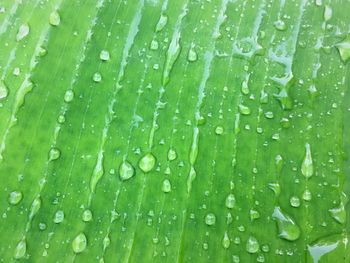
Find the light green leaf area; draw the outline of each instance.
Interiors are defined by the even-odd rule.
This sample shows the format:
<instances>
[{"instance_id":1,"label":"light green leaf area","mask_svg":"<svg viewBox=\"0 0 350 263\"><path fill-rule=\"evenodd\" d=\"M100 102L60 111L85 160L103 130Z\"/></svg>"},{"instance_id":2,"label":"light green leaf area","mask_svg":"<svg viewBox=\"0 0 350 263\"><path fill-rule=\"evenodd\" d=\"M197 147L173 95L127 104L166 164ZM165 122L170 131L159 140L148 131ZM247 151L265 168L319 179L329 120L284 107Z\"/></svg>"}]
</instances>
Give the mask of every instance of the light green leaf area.
<instances>
[{"instance_id":1,"label":"light green leaf area","mask_svg":"<svg viewBox=\"0 0 350 263\"><path fill-rule=\"evenodd\" d=\"M309 0L273 1L261 0L215 0L207 1L173 0L88 0L2 0L0 7L0 262L244 262L277 262L350 263L348 197L350 193L350 33L349 0Z\"/></svg>"}]
</instances>

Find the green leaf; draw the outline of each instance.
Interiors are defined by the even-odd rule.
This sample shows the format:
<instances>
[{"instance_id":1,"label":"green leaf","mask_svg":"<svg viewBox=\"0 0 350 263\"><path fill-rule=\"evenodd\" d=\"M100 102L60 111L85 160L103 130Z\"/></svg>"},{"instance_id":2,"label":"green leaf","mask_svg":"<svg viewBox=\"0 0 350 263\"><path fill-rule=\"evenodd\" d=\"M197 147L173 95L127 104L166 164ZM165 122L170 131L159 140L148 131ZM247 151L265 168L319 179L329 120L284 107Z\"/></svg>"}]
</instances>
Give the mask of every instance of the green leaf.
<instances>
[{"instance_id":1,"label":"green leaf","mask_svg":"<svg viewBox=\"0 0 350 263\"><path fill-rule=\"evenodd\" d=\"M276 1L221 0L201 1L137 0L133 1L3 0L0 4L0 188L0 262L306 262L350 262L349 236L350 230L348 197L350 193L350 62L349 1L314 0Z\"/></svg>"}]
</instances>

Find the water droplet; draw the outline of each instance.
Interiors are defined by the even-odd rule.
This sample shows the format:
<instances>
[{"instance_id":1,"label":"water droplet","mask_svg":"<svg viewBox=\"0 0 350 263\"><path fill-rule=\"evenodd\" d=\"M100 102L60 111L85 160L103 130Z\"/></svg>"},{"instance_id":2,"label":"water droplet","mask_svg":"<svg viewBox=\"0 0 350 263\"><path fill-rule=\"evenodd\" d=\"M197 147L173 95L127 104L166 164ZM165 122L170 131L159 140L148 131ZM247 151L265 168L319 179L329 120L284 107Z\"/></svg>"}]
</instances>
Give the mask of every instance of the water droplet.
<instances>
[{"instance_id":1,"label":"water droplet","mask_svg":"<svg viewBox=\"0 0 350 263\"><path fill-rule=\"evenodd\" d=\"M16 67L15 67L13 71L13 75L18 76L20 75L20 68Z\"/></svg>"},{"instance_id":2,"label":"water droplet","mask_svg":"<svg viewBox=\"0 0 350 263\"><path fill-rule=\"evenodd\" d=\"M59 149L54 147L50 149L49 154L49 161L53 161L58 159L59 158L61 153Z\"/></svg>"},{"instance_id":3,"label":"water droplet","mask_svg":"<svg viewBox=\"0 0 350 263\"><path fill-rule=\"evenodd\" d=\"M284 31L288 28L287 27L286 23L282 20L278 19L280 20L275 21L274 24L274 25L277 30Z\"/></svg>"},{"instance_id":4,"label":"water droplet","mask_svg":"<svg viewBox=\"0 0 350 263\"><path fill-rule=\"evenodd\" d=\"M30 31L30 28L28 24L23 24L19 27L18 34L17 32L16 38L17 42L20 41L28 35Z\"/></svg>"},{"instance_id":5,"label":"water droplet","mask_svg":"<svg viewBox=\"0 0 350 263\"><path fill-rule=\"evenodd\" d=\"M304 191L302 196L303 200L307 201L311 201L312 197L312 196L311 192L307 189Z\"/></svg>"},{"instance_id":6,"label":"water droplet","mask_svg":"<svg viewBox=\"0 0 350 263\"><path fill-rule=\"evenodd\" d=\"M273 112L269 111L270 112L265 112L265 114L264 114L267 119L273 119L274 117L274 116Z\"/></svg>"},{"instance_id":7,"label":"water droplet","mask_svg":"<svg viewBox=\"0 0 350 263\"><path fill-rule=\"evenodd\" d=\"M249 94L249 92L248 81L246 80L245 79L242 83L241 88L241 92L245 95Z\"/></svg>"},{"instance_id":8,"label":"water droplet","mask_svg":"<svg viewBox=\"0 0 350 263\"><path fill-rule=\"evenodd\" d=\"M66 91L64 97L64 101L67 103L71 102L74 98L74 94L73 90L70 89Z\"/></svg>"},{"instance_id":9,"label":"water droplet","mask_svg":"<svg viewBox=\"0 0 350 263\"><path fill-rule=\"evenodd\" d=\"M151 50L158 50L159 46L159 44L157 40L153 39L151 42L150 47Z\"/></svg>"},{"instance_id":10,"label":"water droplet","mask_svg":"<svg viewBox=\"0 0 350 263\"><path fill-rule=\"evenodd\" d=\"M9 204L14 205L16 205L20 203L23 198L23 196L22 192L18 191L14 191L9 194L8 199Z\"/></svg>"},{"instance_id":11,"label":"water droplet","mask_svg":"<svg viewBox=\"0 0 350 263\"><path fill-rule=\"evenodd\" d=\"M180 41L180 32L176 32L173 37L168 49L166 57L166 61L164 67L162 79L162 85L164 86L169 82L170 78L170 73L173 67L173 66L179 55L181 50Z\"/></svg>"},{"instance_id":12,"label":"water droplet","mask_svg":"<svg viewBox=\"0 0 350 263\"><path fill-rule=\"evenodd\" d=\"M347 62L349 60L350 56L350 34L348 34L341 42L336 44L335 46L336 46L339 52L341 58L343 62Z\"/></svg>"},{"instance_id":13,"label":"water droplet","mask_svg":"<svg viewBox=\"0 0 350 263\"><path fill-rule=\"evenodd\" d=\"M210 226L215 224L216 222L216 216L212 213L208 213L205 217L205 223Z\"/></svg>"},{"instance_id":14,"label":"water droplet","mask_svg":"<svg viewBox=\"0 0 350 263\"><path fill-rule=\"evenodd\" d=\"M110 60L110 54L107 50L103 50L101 51L99 56L102 61L106 61Z\"/></svg>"},{"instance_id":15,"label":"water droplet","mask_svg":"<svg viewBox=\"0 0 350 263\"><path fill-rule=\"evenodd\" d=\"M247 241L246 246L246 251L249 253L253 254L258 252L259 250L259 244L256 238L252 236L250 236Z\"/></svg>"},{"instance_id":16,"label":"water droplet","mask_svg":"<svg viewBox=\"0 0 350 263\"><path fill-rule=\"evenodd\" d=\"M250 212L250 220L252 221L257 219L260 218L260 214L257 210L251 209Z\"/></svg>"},{"instance_id":17,"label":"water droplet","mask_svg":"<svg viewBox=\"0 0 350 263\"><path fill-rule=\"evenodd\" d=\"M78 254L79 253L83 252L86 248L87 244L87 239L84 233L81 233L77 235L72 242L72 246L74 253Z\"/></svg>"},{"instance_id":18,"label":"water droplet","mask_svg":"<svg viewBox=\"0 0 350 263\"><path fill-rule=\"evenodd\" d=\"M234 194L230 193L226 198L225 203L226 207L230 209L234 208L235 204L236 204L236 200Z\"/></svg>"},{"instance_id":19,"label":"water droplet","mask_svg":"<svg viewBox=\"0 0 350 263\"><path fill-rule=\"evenodd\" d=\"M289 119L284 117L285 118L282 118L280 122L282 127L284 128L288 128L292 125L291 124Z\"/></svg>"},{"instance_id":20,"label":"water droplet","mask_svg":"<svg viewBox=\"0 0 350 263\"><path fill-rule=\"evenodd\" d=\"M237 107L239 107L239 112L244 115L249 115L251 112L250 108L244 105L241 104Z\"/></svg>"},{"instance_id":21,"label":"water droplet","mask_svg":"<svg viewBox=\"0 0 350 263\"><path fill-rule=\"evenodd\" d=\"M346 220L346 210L345 208L348 202L348 199L344 192L343 194L342 192L340 199L341 199L339 206L331 209L329 209L329 211L331 215L337 222L341 224L345 224Z\"/></svg>"},{"instance_id":22,"label":"water droplet","mask_svg":"<svg viewBox=\"0 0 350 263\"><path fill-rule=\"evenodd\" d=\"M8 93L8 89L4 82L1 79L0 82L0 100L5 98L7 97L9 92Z\"/></svg>"},{"instance_id":23,"label":"water droplet","mask_svg":"<svg viewBox=\"0 0 350 263\"><path fill-rule=\"evenodd\" d=\"M147 154L143 156L139 162L139 167L143 172L147 173L151 171L154 167L156 162L156 160L152 153L147 153Z\"/></svg>"},{"instance_id":24,"label":"water droplet","mask_svg":"<svg viewBox=\"0 0 350 263\"><path fill-rule=\"evenodd\" d=\"M169 148L168 155L168 160L171 161L175 160L177 158L177 154L175 150L171 148L170 150Z\"/></svg>"},{"instance_id":25,"label":"water droplet","mask_svg":"<svg viewBox=\"0 0 350 263\"><path fill-rule=\"evenodd\" d=\"M215 133L218 135L222 135L224 131L223 127L221 126L217 126L215 130Z\"/></svg>"},{"instance_id":26,"label":"water droplet","mask_svg":"<svg viewBox=\"0 0 350 263\"><path fill-rule=\"evenodd\" d=\"M57 224L61 223L62 222L63 222L65 216L63 211L62 210L58 210L58 212L57 210L54 216L53 222Z\"/></svg>"},{"instance_id":27,"label":"water droplet","mask_svg":"<svg viewBox=\"0 0 350 263\"><path fill-rule=\"evenodd\" d=\"M85 222L89 222L91 221L93 217L92 213L90 209L86 209L85 211L84 209L82 216L82 220Z\"/></svg>"},{"instance_id":28,"label":"water droplet","mask_svg":"<svg viewBox=\"0 0 350 263\"><path fill-rule=\"evenodd\" d=\"M284 161L282 156L281 155L277 155L275 158L275 162L277 173L280 174L282 170Z\"/></svg>"},{"instance_id":29,"label":"water droplet","mask_svg":"<svg viewBox=\"0 0 350 263\"><path fill-rule=\"evenodd\" d=\"M105 251L108 246L109 248L109 246L111 242L111 241L108 235L106 235L103 240L103 248Z\"/></svg>"},{"instance_id":30,"label":"water droplet","mask_svg":"<svg viewBox=\"0 0 350 263\"><path fill-rule=\"evenodd\" d=\"M156 30L155 28L156 32L157 32L161 31L166 25L168 20L168 17L166 15L162 14L160 17L160 18L156 26Z\"/></svg>"},{"instance_id":31,"label":"water droplet","mask_svg":"<svg viewBox=\"0 0 350 263\"><path fill-rule=\"evenodd\" d=\"M21 259L25 257L26 253L27 246L25 238L23 238L17 245L15 249L14 258L17 259Z\"/></svg>"},{"instance_id":32,"label":"water droplet","mask_svg":"<svg viewBox=\"0 0 350 263\"><path fill-rule=\"evenodd\" d=\"M38 54L40 57L44 57L47 53L47 51L44 47L40 47L40 49L38 53Z\"/></svg>"},{"instance_id":33,"label":"water droplet","mask_svg":"<svg viewBox=\"0 0 350 263\"><path fill-rule=\"evenodd\" d=\"M240 259L239 256L235 255L232 255L232 262L235 263L240 263Z\"/></svg>"},{"instance_id":34,"label":"water droplet","mask_svg":"<svg viewBox=\"0 0 350 263\"><path fill-rule=\"evenodd\" d=\"M283 212L280 207L275 207L272 217L277 221L277 224L279 232L279 237L290 241L293 241L298 239L300 235L300 230L298 226L292 218L292 217Z\"/></svg>"},{"instance_id":35,"label":"water droplet","mask_svg":"<svg viewBox=\"0 0 350 263\"><path fill-rule=\"evenodd\" d=\"M269 103L268 102L268 93L266 93L263 89L260 94L260 103L265 104Z\"/></svg>"},{"instance_id":36,"label":"water droplet","mask_svg":"<svg viewBox=\"0 0 350 263\"><path fill-rule=\"evenodd\" d=\"M329 5L325 5L324 12L324 19L325 21L329 21L331 19L332 15L332 9Z\"/></svg>"},{"instance_id":37,"label":"water droplet","mask_svg":"<svg viewBox=\"0 0 350 263\"><path fill-rule=\"evenodd\" d=\"M222 246L226 249L228 249L230 245L230 240L226 231L224 234L224 236L222 240Z\"/></svg>"},{"instance_id":38,"label":"water droplet","mask_svg":"<svg viewBox=\"0 0 350 263\"><path fill-rule=\"evenodd\" d=\"M279 90L281 91L277 94L274 94L274 96L280 103L281 108L284 110L291 110L293 107L293 103L292 99L289 94L287 87L283 87Z\"/></svg>"},{"instance_id":39,"label":"water droplet","mask_svg":"<svg viewBox=\"0 0 350 263\"><path fill-rule=\"evenodd\" d=\"M269 183L268 185L271 190L275 193L275 196L279 196L281 191L281 189L279 183Z\"/></svg>"},{"instance_id":40,"label":"water droplet","mask_svg":"<svg viewBox=\"0 0 350 263\"><path fill-rule=\"evenodd\" d=\"M290 203L292 207L299 207L300 205L300 201L299 197L295 196L292 196L290 199Z\"/></svg>"},{"instance_id":41,"label":"water droplet","mask_svg":"<svg viewBox=\"0 0 350 263\"><path fill-rule=\"evenodd\" d=\"M101 82L102 78L101 74L97 72L95 73L94 73L93 77L93 81L97 83L100 82Z\"/></svg>"},{"instance_id":42,"label":"water droplet","mask_svg":"<svg viewBox=\"0 0 350 263\"><path fill-rule=\"evenodd\" d=\"M41 207L42 202L40 196L37 196L33 201L31 207L29 215L29 219L31 220L37 213Z\"/></svg>"},{"instance_id":43,"label":"water droplet","mask_svg":"<svg viewBox=\"0 0 350 263\"><path fill-rule=\"evenodd\" d=\"M57 10L53 11L50 15L49 19L49 23L53 26L58 26L60 24L61 20L59 13L58 14Z\"/></svg>"},{"instance_id":44,"label":"water droplet","mask_svg":"<svg viewBox=\"0 0 350 263\"><path fill-rule=\"evenodd\" d=\"M321 261L321 260L325 255L329 254L333 251L337 250L342 254L338 254L334 253L335 256L340 255L345 255L348 245L347 247L348 242L348 238L346 235L342 234L337 234L335 235L327 236L319 239L314 242L310 245L306 246L308 247L308 251L311 257L312 257L313 263L324 262L337 262L332 260L331 258L327 258L325 261Z\"/></svg>"},{"instance_id":45,"label":"water droplet","mask_svg":"<svg viewBox=\"0 0 350 263\"><path fill-rule=\"evenodd\" d=\"M123 161L125 162L122 162L119 168L119 175L121 180L124 181L129 179L135 175L135 170L133 166L127 161Z\"/></svg>"},{"instance_id":46,"label":"water droplet","mask_svg":"<svg viewBox=\"0 0 350 263\"><path fill-rule=\"evenodd\" d=\"M301 166L301 171L303 175L307 178L310 178L313 174L313 162L311 152L311 148L309 143L306 143L305 146L305 156Z\"/></svg>"},{"instance_id":47,"label":"water droplet","mask_svg":"<svg viewBox=\"0 0 350 263\"><path fill-rule=\"evenodd\" d=\"M162 186L162 190L164 193L168 193L171 192L171 184L169 180L167 179L166 178L163 182Z\"/></svg>"},{"instance_id":48,"label":"water droplet","mask_svg":"<svg viewBox=\"0 0 350 263\"><path fill-rule=\"evenodd\" d=\"M198 56L195 50L195 45L193 44L192 43L191 47L188 52L188 56L187 57L188 61L193 62L197 60L198 58Z\"/></svg>"}]
</instances>

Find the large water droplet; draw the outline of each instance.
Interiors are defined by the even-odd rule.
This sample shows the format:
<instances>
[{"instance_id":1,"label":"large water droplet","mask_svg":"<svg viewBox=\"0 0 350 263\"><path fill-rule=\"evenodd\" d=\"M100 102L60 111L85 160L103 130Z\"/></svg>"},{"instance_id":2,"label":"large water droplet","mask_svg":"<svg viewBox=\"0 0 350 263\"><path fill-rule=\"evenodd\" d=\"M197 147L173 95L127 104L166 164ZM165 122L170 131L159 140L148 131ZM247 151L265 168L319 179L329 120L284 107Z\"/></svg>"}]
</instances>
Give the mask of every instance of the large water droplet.
<instances>
[{"instance_id":1,"label":"large water droplet","mask_svg":"<svg viewBox=\"0 0 350 263\"><path fill-rule=\"evenodd\" d=\"M173 67L173 66L179 55L181 50L180 41L180 32L177 32L173 37L168 49L166 57L166 61L164 67L162 79L162 85L164 86L169 82L170 78L170 73Z\"/></svg>"},{"instance_id":2,"label":"large water droplet","mask_svg":"<svg viewBox=\"0 0 350 263\"><path fill-rule=\"evenodd\" d=\"M301 170L302 174L307 178L310 178L313 174L313 162L311 153L311 149L310 144L306 143L305 146L305 156L301 166Z\"/></svg>"},{"instance_id":3,"label":"large water droplet","mask_svg":"<svg viewBox=\"0 0 350 263\"><path fill-rule=\"evenodd\" d=\"M161 31L166 25L168 20L168 17L166 15L162 14L160 17L160 18L156 26L156 30L155 28L156 32L157 32Z\"/></svg>"},{"instance_id":4,"label":"large water droplet","mask_svg":"<svg viewBox=\"0 0 350 263\"><path fill-rule=\"evenodd\" d=\"M19 41L20 41L28 35L30 31L30 28L28 24L22 24L19 28L18 32L16 36L16 40Z\"/></svg>"},{"instance_id":5,"label":"large water droplet","mask_svg":"<svg viewBox=\"0 0 350 263\"><path fill-rule=\"evenodd\" d=\"M61 19L59 13L58 14L57 10L53 11L50 15L49 19L49 23L53 26L58 26L60 23Z\"/></svg>"},{"instance_id":6,"label":"large water droplet","mask_svg":"<svg viewBox=\"0 0 350 263\"><path fill-rule=\"evenodd\" d=\"M23 198L23 196L22 192L18 191L14 191L9 194L8 199L9 204L14 205L16 205L20 203Z\"/></svg>"},{"instance_id":7,"label":"large water droplet","mask_svg":"<svg viewBox=\"0 0 350 263\"><path fill-rule=\"evenodd\" d=\"M246 246L246 251L249 253L253 254L258 252L259 250L259 244L256 238L252 236L250 236L247 241Z\"/></svg>"},{"instance_id":8,"label":"large water droplet","mask_svg":"<svg viewBox=\"0 0 350 263\"><path fill-rule=\"evenodd\" d=\"M223 127L221 126L217 126L215 129L215 133L218 135L222 135L224 131Z\"/></svg>"},{"instance_id":9,"label":"large water droplet","mask_svg":"<svg viewBox=\"0 0 350 263\"><path fill-rule=\"evenodd\" d=\"M25 257L26 253L27 246L25 238L23 238L17 245L15 249L14 258L17 259L21 259Z\"/></svg>"},{"instance_id":10,"label":"large water droplet","mask_svg":"<svg viewBox=\"0 0 350 263\"><path fill-rule=\"evenodd\" d=\"M205 217L205 223L210 226L215 224L216 222L216 218L215 214L211 213L208 213Z\"/></svg>"},{"instance_id":11,"label":"large water droplet","mask_svg":"<svg viewBox=\"0 0 350 263\"><path fill-rule=\"evenodd\" d=\"M62 210L58 210L58 212L57 210L54 216L53 222L57 224L61 223L62 222L63 222L65 216L63 211Z\"/></svg>"},{"instance_id":12,"label":"large water droplet","mask_svg":"<svg viewBox=\"0 0 350 263\"><path fill-rule=\"evenodd\" d=\"M290 199L290 203L292 207L299 207L300 205L300 199L296 196L292 196Z\"/></svg>"},{"instance_id":13,"label":"large water droplet","mask_svg":"<svg viewBox=\"0 0 350 263\"><path fill-rule=\"evenodd\" d=\"M119 175L121 180L124 181L129 179L135 175L135 170L133 166L127 161L123 161L120 166L119 169Z\"/></svg>"},{"instance_id":14,"label":"large water droplet","mask_svg":"<svg viewBox=\"0 0 350 263\"><path fill-rule=\"evenodd\" d=\"M348 202L348 199L344 192L343 194L342 192L340 200L341 199L339 206L331 209L329 209L329 211L331 215L337 222L341 224L345 224L346 220L346 210L345 208Z\"/></svg>"},{"instance_id":15,"label":"large water droplet","mask_svg":"<svg viewBox=\"0 0 350 263\"><path fill-rule=\"evenodd\" d=\"M343 42L338 43L335 45L337 48L339 52L341 58L343 62L347 62L349 60L350 56L350 34L349 34L341 41Z\"/></svg>"},{"instance_id":16,"label":"large water droplet","mask_svg":"<svg viewBox=\"0 0 350 263\"><path fill-rule=\"evenodd\" d=\"M156 162L156 160L152 153L147 153L147 154L143 156L139 162L139 167L143 172L147 173L151 171L154 167Z\"/></svg>"},{"instance_id":17,"label":"large water droplet","mask_svg":"<svg viewBox=\"0 0 350 263\"><path fill-rule=\"evenodd\" d=\"M87 239L84 233L81 233L77 235L72 242L72 246L74 253L78 254L79 253L83 252L86 248L87 244Z\"/></svg>"},{"instance_id":18,"label":"large water droplet","mask_svg":"<svg viewBox=\"0 0 350 263\"><path fill-rule=\"evenodd\" d=\"M275 207L272 217L277 221L277 224L279 232L279 237L288 240L293 241L298 239L300 235L300 230L298 226L292 218L292 217L283 212L280 207Z\"/></svg>"},{"instance_id":19,"label":"large water droplet","mask_svg":"<svg viewBox=\"0 0 350 263\"><path fill-rule=\"evenodd\" d=\"M6 98L8 95L8 89L4 82L1 79L0 82L0 100Z\"/></svg>"}]
</instances>

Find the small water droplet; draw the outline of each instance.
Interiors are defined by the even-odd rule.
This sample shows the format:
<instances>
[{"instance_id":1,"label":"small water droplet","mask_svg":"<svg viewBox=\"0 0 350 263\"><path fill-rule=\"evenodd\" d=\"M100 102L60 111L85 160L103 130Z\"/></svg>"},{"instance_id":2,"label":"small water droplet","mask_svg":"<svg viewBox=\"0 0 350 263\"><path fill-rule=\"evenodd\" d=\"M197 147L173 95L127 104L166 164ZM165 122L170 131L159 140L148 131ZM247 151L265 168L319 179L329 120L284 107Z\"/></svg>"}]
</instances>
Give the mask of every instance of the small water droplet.
<instances>
[{"instance_id":1,"label":"small water droplet","mask_svg":"<svg viewBox=\"0 0 350 263\"><path fill-rule=\"evenodd\" d=\"M226 198L225 202L225 206L230 209L234 208L235 204L236 204L236 200L234 194L230 193Z\"/></svg>"},{"instance_id":2,"label":"small water droplet","mask_svg":"<svg viewBox=\"0 0 350 263\"><path fill-rule=\"evenodd\" d=\"M168 155L168 160L171 161L175 160L177 158L177 154L175 150L171 148L170 150L169 148Z\"/></svg>"},{"instance_id":3,"label":"small water droplet","mask_svg":"<svg viewBox=\"0 0 350 263\"><path fill-rule=\"evenodd\" d=\"M72 246L74 253L79 254L77 253L81 253L86 249L87 243L87 239L84 233L81 233L77 235L72 242Z\"/></svg>"},{"instance_id":4,"label":"small water droplet","mask_svg":"<svg viewBox=\"0 0 350 263\"><path fill-rule=\"evenodd\" d=\"M249 92L248 81L246 80L245 79L242 83L241 88L241 92L245 95L249 94Z\"/></svg>"},{"instance_id":5,"label":"small water droplet","mask_svg":"<svg viewBox=\"0 0 350 263\"><path fill-rule=\"evenodd\" d=\"M18 34L17 32L16 38L17 42L20 41L28 35L30 31L30 28L28 24L23 24L19 27Z\"/></svg>"},{"instance_id":6,"label":"small water droplet","mask_svg":"<svg viewBox=\"0 0 350 263\"><path fill-rule=\"evenodd\" d=\"M277 221L277 224L279 232L279 237L290 241L293 241L298 239L300 235L300 230L298 226L292 218L292 217L283 212L280 207L275 207L272 217Z\"/></svg>"},{"instance_id":7,"label":"small water droplet","mask_svg":"<svg viewBox=\"0 0 350 263\"><path fill-rule=\"evenodd\" d=\"M312 197L312 196L311 192L307 189L304 191L302 196L303 200L307 201L311 201Z\"/></svg>"},{"instance_id":8,"label":"small water droplet","mask_svg":"<svg viewBox=\"0 0 350 263\"><path fill-rule=\"evenodd\" d=\"M58 210L58 212L57 210L54 216L53 222L57 224L61 223L62 222L63 222L65 216L63 211L62 210Z\"/></svg>"},{"instance_id":9,"label":"small water droplet","mask_svg":"<svg viewBox=\"0 0 350 263\"><path fill-rule=\"evenodd\" d=\"M164 193L168 193L171 192L171 184L169 180L167 179L165 179L162 184L162 190Z\"/></svg>"},{"instance_id":10,"label":"small water droplet","mask_svg":"<svg viewBox=\"0 0 350 263\"><path fill-rule=\"evenodd\" d=\"M300 201L299 197L295 196L292 196L290 199L290 203L292 207L299 207L300 205Z\"/></svg>"},{"instance_id":11,"label":"small water droplet","mask_svg":"<svg viewBox=\"0 0 350 263\"><path fill-rule=\"evenodd\" d=\"M15 67L13 71L13 75L18 76L20 75L20 68L16 67Z\"/></svg>"},{"instance_id":12,"label":"small water droplet","mask_svg":"<svg viewBox=\"0 0 350 263\"><path fill-rule=\"evenodd\" d=\"M14 205L16 205L20 203L23 198L23 196L22 192L18 191L14 191L9 194L8 199L9 204Z\"/></svg>"},{"instance_id":13,"label":"small water droplet","mask_svg":"<svg viewBox=\"0 0 350 263\"><path fill-rule=\"evenodd\" d=\"M110 60L110 54L107 50L103 50L101 51L99 56L102 61L106 61Z\"/></svg>"},{"instance_id":14,"label":"small water droplet","mask_svg":"<svg viewBox=\"0 0 350 263\"><path fill-rule=\"evenodd\" d=\"M306 143L305 146L305 156L301 166L301 171L303 175L307 178L310 178L313 174L313 162L311 152L311 148L309 143Z\"/></svg>"},{"instance_id":15,"label":"small water droplet","mask_svg":"<svg viewBox=\"0 0 350 263\"><path fill-rule=\"evenodd\" d=\"M260 218L260 214L257 210L251 209L250 212L250 220L252 221L257 219Z\"/></svg>"},{"instance_id":16,"label":"small water droplet","mask_svg":"<svg viewBox=\"0 0 350 263\"><path fill-rule=\"evenodd\" d=\"M74 94L73 90L70 89L66 91L64 97L64 101L67 103L71 102L74 98Z\"/></svg>"},{"instance_id":17,"label":"small water droplet","mask_svg":"<svg viewBox=\"0 0 350 263\"><path fill-rule=\"evenodd\" d=\"M14 258L17 259L21 259L25 257L26 253L27 246L25 238L23 238L17 245L15 249Z\"/></svg>"},{"instance_id":18,"label":"small water droplet","mask_svg":"<svg viewBox=\"0 0 350 263\"><path fill-rule=\"evenodd\" d=\"M287 25L286 24L283 20L280 19L276 21L275 20L274 25L277 30L284 31L287 29Z\"/></svg>"},{"instance_id":19,"label":"small water droplet","mask_svg":"<svg viewBox=\"0 0 350 263\"><path fill-rule=\"evenodd\" d=\"M324 19L325 21L329 21L332 17L332 9L329 5L325 5L324 12Z\"/></svg>"},{"instance_id":20,"label":"small water droplet","mask_svg":"<svg viewBox=\"0 0 350 263\"><path fill-rule=\"evenodd\" d=\"M154 167L156 162L156 158L154 157L152 153L147 153L147 154L143 156L139 162L139 167L143 172L147 173L151 171Z\"/></svg>"},{"instance_id":21,"label":"small water droplet","mask_svg":"<svg viewBox=\"0 0 350 263\"><path fill-rule=\"evenodd\" d=\"M253 254L258 252L259 250L259 244L256 238L252 236L250 236L247 241L246 246L246 251L249 253Z\"/></svg>"},{"instance_id":22,"label":"small water droplet","mask_svg":"<svg viewBox=\"0 0 350 263\"><path fill-rule=\"evenodd\" d=\"M61 153L59 149L55 147L54 147L50 149L49 154L49 161L53 161L58 159L59 158L60 158Z\"/></svg>"},{"instance_id":23,"label":"small water droplet","mask_svg":"<svg viewBox=\"0 0 350 263\"><path fill-rule=\"evenodd\" d=\"M241 104L237 107L239 107L239 112L244 115L248 115L252 113L251 112L250 108L242 104Z\"/></svg>"},{"instance_id":24,"label":"small water droplet","mask_svg":"<svg viewBox=\"0 0 350 263\"><path fill-rule=\"evenodd\" d=\"M150 47L151 50L158 50L159 46L159 44L157 40L153 39L151 42Z\"/></svg>"},{"instance_id":25,"label":"small water droplet","mask_svg":"<svg viewBox=\"0 0 350 263\"><path fill-rule=\"evenodd\" d=\"M53 26L58 26L60 24L61 20L59 13L58 14L57 10L53 11L50 15L49 19L49 23Z\"/></svg>"},{"instance_id":26,"label":"small water droplet","mask_svg":"<svg viewBox=\"0 0 350 263\"><path fill-rule=\"evenodd\" d=\"M214 225L216 222L216 218L215 214L211 213L208 213L205 217L205 223L210 226Z\"/></svg>"},{"instance_id":27,"label":"small water droplet","mask_svg":"<svg viewBox=\"0 0 350 263\"><path fill-rule=\"evenodd\" d=\"M215 133L218 135L222 135L224 131L224 128L221 126L217 126L215 129Z\"/></svg>"},{"instance_id":28,"label":"small water droplet","mask_svg":"<svg viewBox=\"0 0 350 263\"><path fill-rule=\"evenodd\" d=\"M127 161L123 161L120 166L119 169L119 175L121 180L124 181L129 179L135 175L135 170L133 166Z\"/></svg>"},{"instance_id":29,"label":"small water droplet","mask_svg":"<svg viewBox=\"0 0 350 263\"><path fill-rule=\"evenodd\" d=\"M222 240L222 246L226 249L228 249L230 245L230 240L226 231L224 234L224 236Z\"/></svg>"},{"instance_id":30,"label":"small water droplet","mask_svg":"<svg viewBox=\"0 0 350 263\"><path fill-rule=\"evenodd\" d=\"M92 213L90 209L86 209L85 211L84 209L82 216L82 220L85 222L89 222L91 221L93 217Z\"/></svg>"},{"instance_id":31,"label":"small water droplet","mask_svg":"<svg viewBox=\"0 0 350 263\"><path fill-rule=\"evenodd\" d=\"M94 73L93 77L93 81L97 83L100 82L101 82L102 78L101 74L97 72L95 73Z\"/></svg>"},{"instance_id":32,"label":"small water droplet","mask_svg":"<svg viewBox=\"0 0 350 263\"><path fill-rule=\"evenodd\" d=\"M193 62L195 62L198 58L198 57L197 53L195 49L195 45L193 44L192 44L190 49L189 49L187 57L188 61Z\"/></svg>"}]
</instances>

